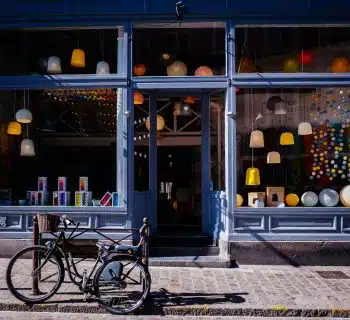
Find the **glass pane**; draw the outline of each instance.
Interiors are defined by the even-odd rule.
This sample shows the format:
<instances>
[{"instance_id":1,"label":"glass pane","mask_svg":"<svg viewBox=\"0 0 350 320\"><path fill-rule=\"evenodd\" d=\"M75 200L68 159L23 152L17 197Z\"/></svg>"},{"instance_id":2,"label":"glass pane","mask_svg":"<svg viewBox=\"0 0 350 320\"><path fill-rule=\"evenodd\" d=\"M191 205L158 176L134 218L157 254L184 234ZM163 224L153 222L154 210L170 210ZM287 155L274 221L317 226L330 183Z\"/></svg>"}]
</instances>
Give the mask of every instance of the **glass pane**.
<instances>
[{"instance_id":1,"label":"glass pane","mask_svg":"<svg viewBox=\"0 0 350 320\"><path fill-rule=\"evenodd\" d=\"M39 90L23 91L2 91L0 97L3 107L1 115L1 153L0 158L2 162L0 178L1 189L6 189L11 192L11 197L6 197L5 192L0 199L2 204L15 205L61 205L76 206L97 205L104 195L109 192L105 205L119 206L119 198L116 189L116 113L117 96L115 89L67 90L43 91Z\"/></svg>"},{"instance_id":2,"label":"glass pane","mask_svg":"<svg viewBox=\"0 0 350 320\"><path fill-rule=\"evenodd\" d=\"M118 52L117 48L118 28L112 29L78 29L80 30L66 29L62 30L58 29L34 29L4 30L0 31L0 37L2 45L1 52L0 75L22 75L45 74L94 74L117 73L117 58Z\"/></svg>"},{"instance_id":3,"label":"glass pane","mask_svg":"<svg viewBox=\"0 0 350 320\"><path fill-rule=\"evenodd\" d=\"M242 198L238 197L237 203L243 200L243 206L267 206L271 207L282 206L350 206L349 189L350 177L350 89L334 88L311 89L241 89L237 95L237 189Z\"/></svg>"},{"instance_id":4,"label":"glass pane","mask_svg":"<svg viewBox=\"0 0 350 320\"><path fill-rule=\"evenodd\" d=\"M236 72L241 73L268 72L283 72L287 73L302 72L325 73L330 72L337 73L350 72L350 59L348 45L350 38L350 28L346 26L290 26L286 27L280 26L272 27L239 27L236 31Z\"/></svg>"},{"instance_id":5,"label":"glass pane","mask_svg":"<svg viewBox=\"0 0 350 320\"><path fill-rule=\"evenodd\" d=\"M134 41L134 55L133 59L134 63L134 76L202 76L225 75L225 32L224 23L214 22L207 22L205 23L181 23L141 24L136 26L133 37Z\"/></svg>"}]
</instances>

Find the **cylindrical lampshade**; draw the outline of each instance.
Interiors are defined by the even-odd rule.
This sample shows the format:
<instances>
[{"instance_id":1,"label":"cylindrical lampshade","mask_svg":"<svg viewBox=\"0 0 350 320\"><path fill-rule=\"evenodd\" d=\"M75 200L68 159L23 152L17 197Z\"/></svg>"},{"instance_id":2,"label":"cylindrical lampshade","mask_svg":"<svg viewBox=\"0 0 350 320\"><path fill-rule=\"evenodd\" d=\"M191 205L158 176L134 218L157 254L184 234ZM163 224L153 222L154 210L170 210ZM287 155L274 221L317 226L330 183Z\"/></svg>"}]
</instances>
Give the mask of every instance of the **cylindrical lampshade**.
<instances>
[{"instance_id":1,"label":"cylindrical lampshade","mask_svg":"<svg viewBox=\"0 0 350 320\"><path fill-rule=\"evenodd\" d=\"M135 91L133 95L134 104L138 105L142 105L144 102L144 97L142 93L138 91Z\"/></svg>"},{"instance_id":2,"label":"cylindrical lampshade","mask_svg":"<svg viewBox=\"0 0 350 320\"><path fill-rule=\"evenodd\" d=\"M21 133L21 125L20 123L16 121L13 121L9 123L8 126L7 130L7 134L12 135L20 135Z\"/></svg>"},{"instance_id":3,"label":"cylindrical lampshade","mask_svg":"<svg viewBox=\"0 0 350 320\"><path fill-rule=\"evenodd\" d=\"M287 110L283 102L280 102L275 104L275 109L274 114L277 115L283 115L287 114Z\"/></svg>"},{"instance_id":4,"label":"cylindrical lampshade","mask_svg":"<svg viewBox=\"0 0 350 320\"><path fill-rule=\"evenodd\" d=\"M267 153L267 164L277 164L281 163L281 157L279 153L275 151L274 151Z\"/></svg>"},{"instance_id":5,"label":"cylindrical lampshade","mask_svg":"<svg viewBox=\"0 0 350 320\"><path fill-rule=\"evenodd\" d=\"M21 143L20 155L23 156L35 156L35 152L33 140L29 139L23 139Z\"/></svg>"},{"instance_id":6,"label":"cylindrical lampshade","mask_svg":"<svg viewBox=\"0 0 350 320\"><path fill-rule=\"evenodd\" d=\"M157 125L156 131L161 131L163 130L165 126L165 122L164 118L160 115L157 115L156 121L156 125ZM150 117L147 117L146 122L145 120L145 125L148 131L149 129L150 131Z\"/></svg>"},{"instance_id":7,"label":"cylindrical lampshade","mask_svg":"<svg viewBox=\"0 0 350 320\"><path fill-rule=\"evenodd\" d=\"M76 67L85 67L85 52L81 49L74 49L72 53L71 60L71 66Z\"/></svg>"},{"instance_id":8,"label":"cylindrical lampshade","mask_svg":"<svg viewBox=\"0 0 350 320\"><path fill-rule=\"evenodd\" d=\"M209 67L205 66L202 66L198 67L195 71L195 76L213 76L213 72Z\"/></svg>"},{"instance_id":9,"label":"cylindrical lampshade","mask_svg":"<svg viewBox=\"0 0 350 320\"><path fill-rule=\"evenodd\" d=\"M292 133L288 132L285 132L281 134L280 139L280 145L294 145L294 137Z\"/></svg>"},{"instance_id":10,"label":"cylindrical lampshade","mask_svg":"<svg viewBox=\"0 0 350 320\"><path fill-rule=\"evenodd\" d=\"M16 119L19 123L23 123L27 124L32 122L33 118L31 111L27 109L21 109L16 112Z\"/></svg>"},{"instance_id":11,"label":"cylindrical lampshade","mask_svg":"<svg viewBox=\"0 0 350 320\"><path fill-rule=\"evenodd\" d=\"M312 133L312 127L310 123L308 122L301 122L298 126L298 134L301 135L311 135Z\"/></svg>"},{"instance_id":12,"label":"cylindrical lampshade","mask_svg":"<svg viewBox=\"0 0 350 320\"><path fill-rule=\"evenodd\" d=\"M250 135L250 147L253 148L263 148L264 146L264 136L262 131L260 130L253 130Z\"/></svg>"},{"instance_id":13,"label":"cylindrical lampshade","mask_svg":"<svg viewBox=\"0 0 350 320\"><path fill-rule=\"evenodd\" d=\"M170 76L185 76L187 73L187 68L185 64L181 61L174 61L172 64L167 67L167 75Z\"/></svg>"},{"instance_id":14,"label":"cylindrical lampshade","mask_svg":"<svg viewBox=\"0 0 350 320\"><path fill-rule=\"evenodd\" d=\"M47 72L50 73L54 74L58 74L62 72L61 65L61 63L60 58L59 58L56 56L50 56L47 63Z\"/></svg>"},{"instance_id":15,"label":"cylindrical lampshade","mask_svg":"<svg viewBox=\"0 0 350 320\"><path fill-rule=\"evenodd\" d=\"M110 69L109 64L105 61L100 61L97 63L96 70L96 74L110 74Z\"/></svg>"},{"instance_id":16,"label":"cylindrical lampshade","mask_svg":"<svg viewBox=\"0 0 350 320\"><path fill-rule=\"evenodd\" d=\"M246 185L260 185L260 174L259 169L255 168L251 167L253 168L248 168L246 172Z\"/></svg>"}]
</instances>

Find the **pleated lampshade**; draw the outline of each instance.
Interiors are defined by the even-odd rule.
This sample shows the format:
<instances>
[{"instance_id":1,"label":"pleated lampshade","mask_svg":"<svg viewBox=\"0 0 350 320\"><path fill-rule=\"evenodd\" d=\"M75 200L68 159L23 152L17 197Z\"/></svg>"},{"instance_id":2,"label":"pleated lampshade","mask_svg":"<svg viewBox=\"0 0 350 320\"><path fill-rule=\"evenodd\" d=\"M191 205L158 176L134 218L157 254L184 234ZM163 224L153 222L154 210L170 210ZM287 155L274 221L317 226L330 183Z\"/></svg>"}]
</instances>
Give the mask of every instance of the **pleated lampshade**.
<instances>
[{"instance_id":1,"label":"pleated lampshade","mask_svg":"<svg viewBox=\"0 0 350 320\"><path fill-rule=\"evenodd\" d=\"M60 58L59 58L56 56L50 56L47 63L47 72L50 73L54 74L58 74L62 72L61 65L61 63Z\"/></svg>"},{"instance_id":2,"label":"pleated lampshade","mask_svg":"<svg viewBox=\"0 0 350 320\"><path fill-rule=\"evenodd\" d=\"M279 153L275 151L274 151L267 153L267 164L277 164L281 163L281 158Z\"/></svg>"},{"instance_id":3,"label":"pleated lampshade","mask_svg":"<svg viewBox=\"0 0 350 320\"><path fill-rule=\"evenodd\" d=\"M97 63L96 70L96 74L110 74L110 69L109 64L105 61L100 61Z\"/></svg>"},{"instance_id":4,"label":"pleated lampshade","mask_svg":"<svg viewBox=\"0 0 350 320\"><path fill-rule=\"evenodd\" d=\"M298 126L298 134L301 135L311 135L312 133L312 127L311 123L307 122L301 122Z\"/></svg>"},{"instance_id":5,"label":"pleated lampshade","mask_svg":"<svg viewBox=\"0 0 350 320\"><path fill-rule=\"evenodd\" d=\"M20 123L16 121L13 121L9 123L8 126L7 130L7 134L12 135L20 135L22 130L21 125Z\"/></svg>"},{"instance_id":6,"label":"pleated lampshade","mask_svg":"<svg viewBox=\"0 0 350 320\"><path fill-rule=\"evenodd\" d=\"M71 66L76 67L85 67L85 52L81 49L74 49L72 53L71 60Z\"/></svg>"},{"instance_id":7,"label":"pleated lampshade","mask_svg":"<svg viewBox=\"0 0 350 320\"><path fill-rule=\"evenodd\" d=\"M253 130L250 135L250 147L253 148L263 148L264 146L264 136L262 131L260 130Z\"/></svg>"},{"instance_id":8,"label":"pleated lampshade","mask_svg":"<svg viewBox=\"0 0 350 320\"><path fill-rule=\"evenodd\" d=\"M20 155L23 156L35 156L35 150L33 140L29 139L23 139L21 143Z\"/></svg>"},{"instance_id":9,"label":"pleated lampshade","mask_svg":"<svg viewBox=\"0 0 350 320\"><path fill-rule=\"evenodd\" d=\"M19 110L16 113L16 118L17 122L22 123L23 123L27 124L32 122L33 118L32 114L30 110L24 108Z\"/></svg>"},{"instance_id":10,"label":"pleated lampshade","mask_svg":"<svg viewBox=\"0 0 350 320\"><path fill-rule=\"evenodd\" d=\"M246 185L260 185L260 174L259 169L252 167L250 168L248 168L246 172Z\"/></svg>"},{"instance_id":11,"label":"pleated lampshade","mask_svg":"<svg viewBox=\"0 0 350 320\"><path fill-rule=\"evenodd\" d=\"M294 137L292 133L288 132L285 132L281 134L280 139L280 145L294 145Z\"/></svg>"}]
</instances>

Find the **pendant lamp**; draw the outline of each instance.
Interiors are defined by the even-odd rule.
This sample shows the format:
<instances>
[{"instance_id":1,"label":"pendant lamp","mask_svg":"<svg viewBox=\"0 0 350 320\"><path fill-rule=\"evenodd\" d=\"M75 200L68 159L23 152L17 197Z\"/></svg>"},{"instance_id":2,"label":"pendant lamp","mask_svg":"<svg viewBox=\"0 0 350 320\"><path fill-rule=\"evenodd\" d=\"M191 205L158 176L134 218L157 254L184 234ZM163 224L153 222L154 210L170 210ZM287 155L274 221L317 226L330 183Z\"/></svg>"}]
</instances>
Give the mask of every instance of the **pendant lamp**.
<instances>
[{"instance_id":1,"label":"pendant lamp","mask_svg":"<svg viewBox=\"0 0 350 320\"><path fill-rule=\"evenodd\" d=\"M172 64L167 67L167 75L170 76L185 76L187 73L187 66L181 61L174 61Z\"/></svg>"},{"instance_id":2,"label":"pendant lamp","mask_svg":"<svg viewBox=\"0 0 350 320\"><path fill-rule=\"evenodd\" d=\"M96 74L101 75L106 74L110 74L110 69L109 64L105 61L100 61L97 63L96 70Z\"/></svg>"},{"instance_id":3,"label":"pendant lamp","mask_svg":"<svg viewBox=\"0 0 350 320\"><path fill-rule=\"evenodd\" d=\"M32 122L33 118L32 114L30 110L26 109L26 93L24 90L24 107L16 112L16 118L17 122L27 124Z\"/></svg>"},{"instance_id":4,"label":"pendant lamp","mask_svg":"<svg viewBox=\"0 0 350 320\"><path fill-rule=\"evenodd\" d=\"M277 164L281 163L281 158L280 153L276 152L277 151L272 151L267 154L267 164Z\"/></svg>"},{"instance_id":5,"label":"pendant lamp","mask_svg":"<svg viewBox=\"0 0 350 320\"><path fill-rule=\"evenodd\" d=\"M142 105L144 102L144 97L142 93L138 91L135 91L133 95L133 100L135 105Z\"/></svg>"},{"instance_id":6,"label":"pendant lamp","mask_svg":"<svg viewBox=\"0 0 350 320\"><path fill-rule=\"evenodd\" d=\"M258 168L252 167L250 168L248 168L246 172L246 180L245 184L248 185L252 185L250 186L256 185L260 185L260 173Z\"/></svg>"},{"instance_id":7,"label":"pendant lamp","mask_svg":"<svg viewBox=\"0 0 350 320\"><path fill-rule=\"evenodd\" d=\"M59 58L56 56L50 56L47 63L47 72L53 74L58 74L62 72L61 65L61 63L60 58Z\"/></svg>"},{"instance_id":8,"label":"pendant lamp","mask_svg":"<svg viewBox=\"0 0 350 320\"><path fill-rule=\"evenodd\" d=\"M8 126L7 130L7 134L12 135L20 135L22 130L21 125L19 122L15 121L11 121Z\"/></svg>"},{"instance_id":9,"label":"pendant lamp","mask_svg":"<svg viewBox=\"0 0 350 320\"><path fill-rule=\"evenodd\" d=\"M275 108L274 114L277 115L283 115L287 114L287 110L283 102L278 102L280 103L276 103Z\"/></svg>"},{"instance_id":10,"label":"pendant lamp","mask_svg":"<svg viewBox=\"0 0 350 320\"><path fill-rule=\"evenodd\" d=\"M81 49L74 49L72 53L71 60L71 66L76 67L85 67L85 52Z\"/></svg>"},{"instance_id":11,"label":"pendant lamp","mask_svg":"<svg viewBox=\"0 0 350 320\"><path fill-rule=\"evenodd\" d=\"M298 134L301 135L311 135L312 133L312 128L311 123L307 122L301 122L298 126Z\"/></svg>"},{"instance_id":12,"label":"pendant lamp","mask_svg":"<svg viewBox=\"0 0 350 320\"><path fill-rule=\"evenodd\" d=\"M250 135L250 148L263 148L264 146L264 136L262 131L260 130L253 130Z\"/></svg>"},{"instance_id":13,"label":"pendant lamp","mask_svg":"<svg viewBox=\"0 0 350 320\"><path fill-rule=\"evenodd\" d=\"M33 140L29 139L23 139L21 143L20 155L23 156L35 156L35 150Z\"/></svg>"},{"instance_id":14,"label":"pendant lamp","mask_svg":"<svg viewBox=\"0 0 350 320\"><path fill-rule=\"evenodd\" d=\"M285 132L281 134L280 139L280 145L294 145L294 137L292 133L290 132Z\"/></svg>"}]
</instances>

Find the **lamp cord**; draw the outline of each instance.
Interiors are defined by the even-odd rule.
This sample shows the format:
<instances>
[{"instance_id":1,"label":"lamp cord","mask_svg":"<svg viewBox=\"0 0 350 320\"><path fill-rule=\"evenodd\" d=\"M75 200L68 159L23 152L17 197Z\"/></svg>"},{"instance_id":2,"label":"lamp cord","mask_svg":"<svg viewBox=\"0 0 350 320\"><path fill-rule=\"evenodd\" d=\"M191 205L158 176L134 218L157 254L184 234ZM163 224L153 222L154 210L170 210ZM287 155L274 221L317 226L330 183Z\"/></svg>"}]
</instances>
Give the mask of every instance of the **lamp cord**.
<instances>
[{"instance_id":1,"label":"lamp cord","mask_svg":"<svg viewBox=\"0 0 350 320\"><path fill-rule=\"evenodd\" d=\"M253 111L252 95L253 93L252 94L252 89L250 89L249 99L251 107L251 133L252 131L251 135L253 132L254 128ZM252 164L251 166L253 169L254 165L254 149L252 146L251 150L252 148Z\"/></svg>"},{"instance_id":2,"label":"lamp cord","mask_svg":"<svg viewBox=\"0 0 350 320\"><path fill-rule=\"evenodd\" d=\"M13 111L15 117L16 107L16 90L14 90L14 98Z\"/></svg>"}]
</instances>

